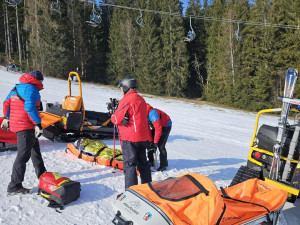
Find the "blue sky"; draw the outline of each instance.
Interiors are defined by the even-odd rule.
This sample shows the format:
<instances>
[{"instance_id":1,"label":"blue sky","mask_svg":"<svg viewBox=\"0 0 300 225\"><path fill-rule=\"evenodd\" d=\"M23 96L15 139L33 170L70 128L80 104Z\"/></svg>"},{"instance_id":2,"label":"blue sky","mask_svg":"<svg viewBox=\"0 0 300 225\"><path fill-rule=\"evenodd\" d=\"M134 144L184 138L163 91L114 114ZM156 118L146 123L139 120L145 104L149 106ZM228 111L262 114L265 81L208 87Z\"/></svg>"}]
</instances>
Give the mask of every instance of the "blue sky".
<instances>
[{"instance_id":1,"label":"blue sky","mask_svg":"<svg viewBox=\"0 0 300 225\"><path fill-rule=\"evenodd\" d=\"M180 0L183 4L184 12L186 10L188 3L187 5L188 0Z\"/></svg>"}]
</instances>

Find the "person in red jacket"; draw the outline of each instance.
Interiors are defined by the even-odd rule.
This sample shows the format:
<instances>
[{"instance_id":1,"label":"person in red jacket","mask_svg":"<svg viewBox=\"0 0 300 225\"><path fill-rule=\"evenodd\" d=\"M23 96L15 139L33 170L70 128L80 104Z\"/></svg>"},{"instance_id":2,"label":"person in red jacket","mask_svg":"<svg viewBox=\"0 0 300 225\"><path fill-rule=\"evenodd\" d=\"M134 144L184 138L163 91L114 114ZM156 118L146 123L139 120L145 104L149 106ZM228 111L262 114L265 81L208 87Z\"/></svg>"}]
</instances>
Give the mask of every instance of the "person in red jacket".
<instances>
[{"instance_id":1,"label":"person in red jacket","mask_svg":"<svg viewBox=\"0 0 300 225\"><path fill-rule=\"evenodd\" d=\"M160 110L152 107L151 105L147 103L147 110L149 125L152 132L153 138L153 142L149 144L148 158L151 165L153 165L153 151L156 151L157 147L158 147L160 154L159 153L160 159L160 165L158 169L156 170L160 171L164 171L168 165L167 154L167 152L165 146L171 130L172 126L172 122L170 118L167 114Z\"/></svg>"},{"instance_id":2,"label":"person in red jacket","mask_svg":"<svg viewBox=\"0 0 300 225\"><path fill-rule=\"evenodd\" d=\"M119 135L121 142L123 153L123 160L125 179L125 189L129 188L130 186L138 184L136 168L140 171L141 183L148 183L152 181L151 172L150 168L147 162L146 151L149 139L149 131L147 117L147 112L146 103L143 97L140 96L137 92L137 81L133 78L124 78L119 84L118 86L121 90L124 96L119 102L118 107L111 117L111 121L119 127Z\"/></svg>"},{"instance_id":3,"label":"person in red jacket","mask_svg":"<svg viewBox=\"0 0 300 225\"><path fill-rule=\"evenodd\" d=\"M25 175L26 165L30 158L31 158L38 178L46 171L40 150L38 139L42 133L41 119L39 115L39 108L41 104L39 91L43 89L43 76L41 72L37 70L31 72L28 74L24 74L19 78L20 83L13 88L3 103L3 107L4 119L1 124L1 128L4 130L9 130L17 134L17 143L18 151L17 156L13 165L11 180L6 191L11 194L18 193L28 193L31 189L24 188L22 184Z\"/></svg>"}]
</instances>

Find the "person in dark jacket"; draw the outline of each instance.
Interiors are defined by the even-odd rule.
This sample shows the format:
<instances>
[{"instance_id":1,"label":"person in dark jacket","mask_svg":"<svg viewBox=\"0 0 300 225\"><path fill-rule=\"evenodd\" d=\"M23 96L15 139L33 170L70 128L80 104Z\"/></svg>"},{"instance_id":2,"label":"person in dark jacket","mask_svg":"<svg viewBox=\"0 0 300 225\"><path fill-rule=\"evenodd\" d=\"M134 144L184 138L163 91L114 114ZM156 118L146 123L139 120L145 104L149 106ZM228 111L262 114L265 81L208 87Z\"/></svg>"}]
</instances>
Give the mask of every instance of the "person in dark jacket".
<instances>
[{"instance_id":1,"label":"person in dark jacket","mask_svg":"<svg viewBox=\"0 0 300 225\"><path fill-rule=\"evenodd\" d=\"M136 168L140 171L141 183L148 183L152 181L151 172L150 168L147 162L146 151L150 135L148 126L146 102L137 92L137 81L133 78L124 78L119 84L118 86L121 90L124 96L120 101L116 110L111 117L111 122L118 126L120 139L123 152L123 162L125 178L125 189L129 188L130 186L138 184Z\"/></svg>"},{"instance_id":2,"label":"person in dark jacket","mask_svg":"<svg viewBox=\"0 0 300 225\"><path fill-rule=\"evenodd\" d=\"M41 72L37 70L31 72L28 74L24 74L20 77L19 82L11 91L3 103L4 120L1 124L1 128L4 130L9 130L17 134L17 145L18 149L17 156L13 165L11 180L6 191L9 193L28 193L31 189L24 188L22 184L24 177L26 168L26 164L29 160L31 158L38 178L46 171L40 150L38 139L41 136L42 132L41 120L38 109L41 104L41 99L39 91L43 89L43 76Z\"/></svg>"},{"instance_id":3,"label":"person in dark jacket","mask_svg":"<svg viewBox=\"0 0 300 225\"><path fill-rule=\"evenodd\" d=\"M166 169L168 165L167 154L167 152L165 146L171 130L172 126L172 122L170 118L167 114L160 110L152 107L151 105L147 103L147 110L149 125L151 129L153 138L153 142L151 142L148 148L149 149L148 154L148 158L151 165L153 165L153 152L154 150L155 152L158 147L160 154L159 153L160 160L160 165L158 169L156 170L161 171L167 170Z\"/></svg>"}]
</instances>

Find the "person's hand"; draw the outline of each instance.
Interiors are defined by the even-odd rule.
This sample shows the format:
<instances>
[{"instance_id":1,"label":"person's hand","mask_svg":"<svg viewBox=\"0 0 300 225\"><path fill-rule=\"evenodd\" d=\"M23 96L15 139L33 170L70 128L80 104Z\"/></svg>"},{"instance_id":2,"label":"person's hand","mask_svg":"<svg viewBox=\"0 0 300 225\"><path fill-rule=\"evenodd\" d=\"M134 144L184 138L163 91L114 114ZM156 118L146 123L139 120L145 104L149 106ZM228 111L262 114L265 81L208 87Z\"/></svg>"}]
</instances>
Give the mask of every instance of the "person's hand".
<instances>
[{"instance_id":1,"label":"person's hand","mask_svg":"<svg viewBox=\"0 0 300 225\"><path fill-rule=\"evenodd\" d=\"M149 148L150 149L155 149L156 151L157 147L157 144L152 141L151 143L150 141Z\"/></svg>"},{"instance_id":2,"label":"person's hand","mask_svg":"<svg viewBox=\"0 0 300 225\"><path fill-rule=\"evenodd\" d=\"M35 134L36 138L38 138L42 135L43 131L41 124L37 124L36 126L35 124Z\"/></svg>"},{"instance_id":3,"label":"person's hand","mask_svg":"<svg viewBox=\"0 0 300 225\"><path fill-rule=\"evenodd\" d=\"M4 118L1 124L1 129L7 131L9 130L9 119L5 117Z\"/></svg>"},{"instance_id":4,"label":"person's hand","mask_svg":"<svg viewBox=\"0 0 300 225\"><path fill-rule=\"evenodd\" d=\"M122 121L123 126L128 126L129 122L129 116L127 111Z\"/></svg>"}]
</instances>

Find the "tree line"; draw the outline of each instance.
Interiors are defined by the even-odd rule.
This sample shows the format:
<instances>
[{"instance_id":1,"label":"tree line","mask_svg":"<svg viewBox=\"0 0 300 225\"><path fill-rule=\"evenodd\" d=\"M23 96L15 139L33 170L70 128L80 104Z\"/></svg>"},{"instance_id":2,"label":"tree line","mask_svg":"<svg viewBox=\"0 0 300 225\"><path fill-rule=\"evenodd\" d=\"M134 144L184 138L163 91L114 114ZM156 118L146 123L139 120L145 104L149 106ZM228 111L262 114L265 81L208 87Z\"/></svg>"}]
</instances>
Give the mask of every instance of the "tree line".
<instances>
[{"instance_id":1,"label":"tree line","mask_svg":"<svg viewBox=\"0 0 300 225\"><path fill-rule=\"evenodd\" d=\"M138 81L140 91L155 95L194 98L243 109L255 110L277 106L276 96L282 95L286 70L290 67L300 69L300 1L286 0L215 0L190 0L184 13L181 0L110 0L102 1L110 5L96 4L82 0L62 1L40 0L22 0L15 8L3 1L0 8L0 63L5 66L10 56L25 73L33 69L39 69L45 74L52 77L65 78L69 72L79 68L82 79L98 83L115 85L124 77L135 77ZM88 22L96 10L101 16L101 23L97 26L89 26ZM196 33L195 39L189 42L184 39L190 29ZM51 7L53 1L59 4L60 14ZM300 89L298 84L294 97L300 97ZM128 8L113 7L109 4L114 4ZM294 25L293 29L288 29L286 25ZM244 23L249 20L253 23Z\"/></svg>"}]
</instances>

